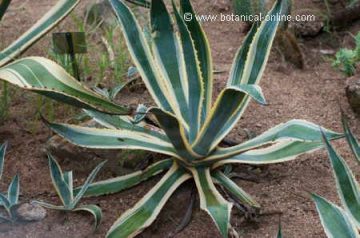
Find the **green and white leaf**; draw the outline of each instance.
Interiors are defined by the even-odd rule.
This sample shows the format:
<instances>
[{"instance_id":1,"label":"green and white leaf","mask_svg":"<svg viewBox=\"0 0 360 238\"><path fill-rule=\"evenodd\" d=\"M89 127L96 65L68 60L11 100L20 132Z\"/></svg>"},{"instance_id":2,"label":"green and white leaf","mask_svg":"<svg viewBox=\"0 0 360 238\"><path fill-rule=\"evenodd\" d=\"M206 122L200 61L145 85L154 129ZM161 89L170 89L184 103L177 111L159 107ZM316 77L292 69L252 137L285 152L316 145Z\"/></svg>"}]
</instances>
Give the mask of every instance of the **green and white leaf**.
<instances>
[{"instance_id":1,"label":"green and white leaf","mask_svg":"<svg viewBox=\"0 0 360 238\"><path fill-rule=\"evenodd\" d=\"M2 177L3 171L4 169L5 157L7 146L8 145L6 141L4 144L0 145L0 180Z\"/></svg>"},{"instance_id":2,"label":"green and white leaf","mask_svg":"<svg viewBox=\"0 0 360 238\"><path fill-rule=\"evenodd\" d=\"M105 161L97 165L94 169L90 174L78 192L77 192L75 197L73 201L72 202L72 207L75 208L88 189L98 173L107 161ZM96 219L97 210L96 212L97 207L96 208L95 206L94 215ZM71 192L73 191L71 185ZM92 209L90 208L89 208L90 210ZM101 211L100 212L101 214Z\"/></svg>"},{"instance_id":3,"label":"green and white leaf","mask_svg":"<svg viewBox=\"0 0 360 238\"><path fill-rule=\"evenodd\" d=\"M342 157L338 155L326 137L324 136L325 145L328 151L329 157L336 181L337 188L339 196L340 196L341 202L344 207L346 211L352 218L358 227L360 227L360 188L353 173L345 161Z\"/></svg>"},{"instance_id":4,"label":"green and white leaf","mask_svg":"<svg viewBox=\"0 0 360 238\"><path fill-rule=\"evenodd\" d=\"M145 228L151 225L154 221L167 201L176 189L183 183L191 177L189 174L182 169L175 163L170 170L166 174L158 183L155 187L154 187L132 208L123 214L113 225L110 229L107 234L107 238L129 238L134 237L138 234L142 232Z\"/></svg>"},{"instance_id":5,"label":"green and white leaf","mask_svg":"<svg viewBox=\"0 0 360 238\"><path fill-rule=\"evenodd\" d=\"M112 114L130 114L130 109L117 105L113 103L105 97L90 90L71 76L62 68L53 61L40 57L30 57L28 58L24 58L7 65L0 69L0 79L6 81L23 89L31 91L70 105L86 109L90 109L105 112Z\"/></svg>"},{"instance_id":6,"label":"green and white leaf","mask_svg":"<svg viewBox=\"0 0 360 238\"><path fill-rule=\"evenodd\" d=\"M317 210L320 216L321 222L324 228L326 234L328 238L356 238L360 237L358 231L356 227L348 216L345 211L344 211L336 205L329 202L325 199L314 194L312 196L316 204Z\"/></svg>"},{"instance_id":7,"label":"green and white leaf","mask_svg":"<svg viewBox=\"0 0 360 238\"><path fill-rule=\"evenodd\" d=\"M195 168L191 169L197 188L199 194L200 200L200 205L201 209L205 211L210 215L217 227L221 234L224 238L228 237L228 231L230 224L230 219L232 204L226 201L217 190L213 182L211 177L209 168Z\"/></svg>"},{"instance_id":8,"label":"green and white leaf","mask_svg":"<svg viewBox=\"0 0 360 238\"><path fill-rule=\"evenodd\" d=\"M321 130L326 134L327 138L332 140L341 138L343 135L324 128L321 128L317 125L313 123L303 120L292 120L285 123L280 124L272 128L260 135L239 145L226 148L222 148L218 147L213 154L209 156L206 160L210 160L230 157L235 155L240 154L246 151L264 146L269 145L291 141L316 142L322 142L321 134Z\"/></svg>"},{"instance_id":9,"label":"green and white leaf","mask_svg":"<svg viewBox=\"0 0 360 238\"><path fill-rule=\"evenodd\" d=\"M245 100L248 95L255 99L258 102L262 104L266 104L262 91L260 87L256 85L241 85L237 86L233 86L229 87L221 92L203 126L198 137L193 146L195 151L200 154L205 156L211 151L220 143L223 138L223 135L228 133L228 129L229 125L233 123L234 117L239 108L244 106Z\"/></svg>"},{"instance_id":10,"label":"green and white leaf","mask_svg":"<svg viewBox=\"0 0 360 238\"><path fill-rule=\"evenodd\" d=\"M53 7L38 21L27 31L9 46L7 48L0 52L0 67L5 65L11 61L17 56L23 52L29 47L37 41L49 31L53 28L71 12L80 1L78 0L59 0L55 6ZM8 1L2 1L5 6ZM0 13L0 21L1 19L1 11Z\"/></svg>"},{"instance_id":11,"label":"green and white leaf","mask_svg":"<svg viewBox=\"0 0 360 238\"><path fill-rule=\"evenodd\" d=\"M47 122L47 125L55 132L73 144L86 148L101 149L126 149L151 151L171 156L178 157L171 143L165 140L161 137L157 137L146 133L138 132L124 129L124 130L105 129L84 127L72 125L51 123Z\"/></svg>"},{"instance_id":12,"label":"green and white leaf","mask_svg":"<svg viewBox=\"0 0 360 238\"><path fill-rule=\"evenodd\" d=\"M87 212L93 215L95 221L94 223L94 227L96 230L99 226L101 222L102 218L102 212L101 208L95 205L83 205L76 208L72 211L79 212Z\"/></svg>"},{"instance_id":13,"label":"green and white leaf","mask_svg":"<svg viewBox=\"0 0 360 238\"><path fill-rule=\"evenodd\" d=\"M347 119L346 119L344 115L342 118L343 127L346 139L350 147L358 162L360 163L360 148L358 140L356 138L352 132L349 126Z\"/></svg>"},{"instance_id":14,"label":"green and white leaf","mask_svg":"<svg viewBox=\"0 0 360 238\"><path fill-rule=\"evenodd\" d=\"M238 200L252 207L260 208L260 205L248 194L234 182L228 177L225 174L218 170L216 170L211 174L214 179L229 192L235 196Z\"/></svg>"},{"instance_id":15,"label":"green and white leaf","mask_svg":"<svg viewBox=\"0 0 360 238\"><path fill-rule=\"evenodd\" d=\"M202 110L202 116L201 125L207 116L207 115L211 108L213 88L213 65L212 60L211 51L208 40L203 30L199 21L198 22L194 16L190 21L185 22L190 33L192 38L197 55L196 55L198 60L203 82L204 88L204 96ZM180 3L181 10L181 14L189 13L193 16L197 15L196 14L189 0L181 0Z\"/></svg>"},{"instance_id":16,"label":"green and white leaf","mask_svg":"<svg viewBox=\"0 0 360 238\"><path fill-rule=\"evenodd\" d=\"M72 196L71 198L72 191L69 187L67 183L65 182L64 175L57 161L50 155L48 155L48 159L51 178L53 185L55 189L65 208L70 208L72 203Z\"/></svg>"},{"instance_id":17,"label":"green and white leaf","mask_svg":"<svg viewBox=\"0 0 360 238\"><path fill-rule=\"evenodd\" d=\"M164 160L156 163L148 167L144 170L138 171L127 175L109 179L93 183L89 186L84 195L86 197L93 197L107 195L117 193L127 189L131 188L152 177L161 173L166 170L170 169L173 164L173 160L167 159L169 160ZM74 194L76 194L80 191L81 187L74 189Z\"/></svg>"},{"instance_id":18,"label":"green and white leaf","mask_svg":"<svg viewBox=\"0 0 360 238\"><path fill-rule=\"evenodd\" d=\"M20 191L19 177L17 174L12 180L9 186L8 191L8 199L10 206L11 207L18 204L19 197Z\"/></svg>"},{"instance_id":19,"label":"green and white leaf","mask_svg":"<svg viewBox=\"0 0 360 238\"><path fill-rule=\"evenodd\" d=\"M125 41L128 47L129 51L134 63L140 74L148 90L158 106L168 111L172 112L172 107L170 103L168 103L172 101L168 99L168 93L169 89L165 87L169 86L168 85L160 74L157 68L152 56L151 51L147 43L144 35L135 17L129 8L126 4L119 0L109 0L115 12L123 33Z\"/></svg>"}]
</instances>

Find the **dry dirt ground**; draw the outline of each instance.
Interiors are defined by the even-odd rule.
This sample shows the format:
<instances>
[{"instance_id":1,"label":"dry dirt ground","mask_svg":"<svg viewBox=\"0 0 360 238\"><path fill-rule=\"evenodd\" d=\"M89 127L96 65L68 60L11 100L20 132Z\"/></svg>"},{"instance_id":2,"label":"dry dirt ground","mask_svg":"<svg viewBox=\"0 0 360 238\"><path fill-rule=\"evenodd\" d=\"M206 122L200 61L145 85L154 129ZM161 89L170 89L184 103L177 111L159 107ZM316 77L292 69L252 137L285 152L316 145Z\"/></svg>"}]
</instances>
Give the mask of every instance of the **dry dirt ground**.
<instances>
[{"instance_id":1,"label":"dry dirt ground","mask_svg":"<svg viewBox=\"0 0 360 238\"><path fill-rule=\"evenodd\" d=\"M349 38L347 33L320 34L317 38L304 39L300 40L306 62L306 68L302 70L296 69L285 62L273 51L261 84L269 105L265 107L252 103L237 127L228 138L241 142L244 138L244 128L259 134L271 127L291 119L305 119L337 131L341 131L339 103L350 117L352 127L357 135L360 135L359 122L348 106L344 91L346 79L339 73L332 69L331 64L319 51L320 49L335 50L342 44L348 44ZM334 202L338 202L333 179L325 150L302 156L297 160L289 163L273 165L261 168L258 183L237 180L238 184L251 194L262 206L262 214L256 222L244 221L243 217L234 209L231 223L241 237L275 237L280 213L285 237L325 237L314 205L309 196L309 191L322 195ZM21 175L21 201L28 201L35 198L58 203L50 180L44 146L51 134L40 122L36 122L37 128L32 130L35 111L33 107L34 97L29 94L16 90L8 119L0 127L0 142L8 140L10 145L6 158L5 173L1 182L1 188L5 189L11 178L17 173ZM158 178L119 194L93 199L85 199L83 203L92 203L100 205L104 214L104 220L98 231L92 233L92 218L83 214L67 214L49 210L46 219L40 222L0 227L0 237L9 238L29 237L34 238L64 238L103 237L116 218L133 205L154 185ZM219 22L206 22L204 26L210 40L216 69L228 71L235 53L245 36L243 25L239 23ZM3 47L16 37L28 27L56 1L52 0L27 1L15 0L0 29L0 43ZM153 226L145 231L140 237L170 237L182 217L187 206L189 196L189 183L174 194ZM199 210L198 203L191 224L181 233L174 236L178 238L193 237L220 237L208 216ZM92 156L88 153L75 159L63 158L58 159L65 169L73 169L79 183L101 159L97 156ZM203 14L231 13L226 0L224 5L219 1L195 0L194 4L197 11ZM50 37L47 37L30 49L25 55L47 55ZM344 141L337 141L336 146L357 174L360 170L356 165ZM312 8L325 9L320 1L296 1L295 8ZM225 73L216 76L216 93L225 85L227 77ZM98 179L113 177L115 168L104 169L99 175ZM142 101L145 97L140 93L129 93L121 97L129 97L135 102ZM74 30L70 18L55 30ZM360 30L359 22L345 30L354 34ZM56 109L57 121L65 121L65 116L60 109ZM77 10L77 14L83 16L81 10Z\"/></svg>"}]
</instances>

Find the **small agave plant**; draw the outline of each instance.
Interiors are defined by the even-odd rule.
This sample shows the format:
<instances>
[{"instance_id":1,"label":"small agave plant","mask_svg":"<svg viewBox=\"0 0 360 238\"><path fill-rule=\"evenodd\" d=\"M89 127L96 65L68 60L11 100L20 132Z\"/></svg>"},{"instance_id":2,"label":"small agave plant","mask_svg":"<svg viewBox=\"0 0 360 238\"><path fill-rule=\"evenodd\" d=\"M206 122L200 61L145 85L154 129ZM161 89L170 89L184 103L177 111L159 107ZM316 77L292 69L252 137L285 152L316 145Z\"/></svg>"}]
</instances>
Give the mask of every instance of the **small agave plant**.
<instances>
[{"instance_id":1,"label":"small agave plant","mask_svg":"<svg viewBox=\"0 0 360 238\"><path fill-rule=\"evenodd\" d=\"M19 60L0 69L0 78L21 87L82 108L103 127L94 128L65 124L47 123L52 130L74 144L89 148L143 150L155 152L168 156L145 169L128 175L94 183L89 186L84 196L100 196L119 192L132 187L158 174L167 171L160 181L132 208L126 212L116 221L108 232L107 237L116 238L134 237L152 224L170 197L182 183L192 178L195 182L200 199L200 207L209 214L223 237L228 237L232 204L221 195L215 185L220 185L244 204L254 207L259 207L258 203L220 170L229 163L257 165L278 163L292 160L300 155L323 147L319 126L303 120L293 120L279 125L252 139L236 146L226 147L220 146L226 135L234 128L252 99L261 104L266 104L262 91L258 85L266 65L279 23L277 16L286 12L286 0L278 0L269 13L271 21L264 21L260 25L254 24L235 57L226 88L222 91L213 104L213 67L209 44L200 24L194 16L191 21L185 21L181 15L195 14L189 0L180 0L180 10L173 4L174 19L169 13L162 0L152 0L150 9L151 29L151 40L147 39L130 8L121 0L110 1L117 16L132 59L156 105L147 109L141 106L139 112L156 117L156 123L149 123L138 116L124 116L135 112L128 108L117 104L105 97L86 88L71 77L59 66L47 59L36 57ZM341 135L329 130L322 129L329 139L339 139ZM82 189L76 188L75 193ZM160 125L155 129L154 124Z\"/></svg>"},{"instance_id":2,"label":"small agave plant","mask_svg":"<svg viewBox=\"0 0 360 238\"><path fill-rule=\"evenodd\" d=\"M343 237L350 238L359 237L360 223L360 188L355 176L348 165L342 157L338 155L326 136L324 135L324 139L328 153L331 165L336 182L337 191L341 201L343 208L338 207L337 205L328 201L323 197L313 194L313 199L316 205L323 226L327 237L332 238ZM343 116L342 122L347 141L358 163L360 163L360 146L358 141L350 129L346 118Z\"/></svg>"},{"instance_id":3,"label":"small agave plant","mask_svg":"<svg viewBox=\"0 0 360 238\"><path fill-rule=\"evenodd\" d=\"M95 178L97 174L106 162L106 161L99 164L91 173L86 180L83 186L74 193L73 184L73 171L67 171L63 173L57 161L50 155L48 156L49 164L49 168L52 181L54 187L60 199L64 206L58 206L50 204L45 202L39 201L32 202L49 209L71 212L87 212L93 215L95 220L95 230L99 225L102 218L102 213L101 208L96 205L78 205L78 204Z\"/></svg>"},{"instance_id":4,"label":"small agave plant","mask_svg":"<svg viewBox=\"0 0 360 238\"><path fill-rule=\"evenodd\" d=\"M20 179L18 175L16 175L12 180L8 188L7 194L0 193L0 203L5 209L7 213L7 216L1 215L0 216L0 220L7 222L12 222L16 221L16 216L14 212L14 209L16 205L18 205L19 200L20 188L19 179ZM7 145L7 143L3 143L5 144L0 145L0 179L1 179L3 172L4 166L5 156Z\"/></svg>"}]
</instances>

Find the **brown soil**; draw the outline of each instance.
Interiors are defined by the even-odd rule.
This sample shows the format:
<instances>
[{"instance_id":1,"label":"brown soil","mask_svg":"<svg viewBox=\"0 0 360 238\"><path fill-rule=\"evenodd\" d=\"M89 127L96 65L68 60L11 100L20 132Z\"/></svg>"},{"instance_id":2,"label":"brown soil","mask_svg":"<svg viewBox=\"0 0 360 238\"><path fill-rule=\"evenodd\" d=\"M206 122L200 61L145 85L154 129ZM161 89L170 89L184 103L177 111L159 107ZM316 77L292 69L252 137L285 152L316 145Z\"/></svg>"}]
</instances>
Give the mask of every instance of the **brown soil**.
<instances>
[{"instance_id":1,"label":"brown soil","mask_svg":"<svg viewBox=\"0 0 360 238\"><path fill-rule=\"evenodd\" d=\"M258 134L271 127L294 118L308 120L337 131L341 131L339 102L349 116L355 133L360 134L360 122L350 110L344 93L345 79L341 74L332 69L330 62L318 52L322 49L337 50L340 45L349 43L348 33L338 33L323 34L315 38L300 40L306 61L306 69L299 70L282 61L274 50L261 84L269 105L264 107L252 103L236 128L228 138L241 142L244 138L243 127ZM238 184L255 197L262 206L263 215L259 216L257 222L244 221L243 217L234 209L231 223L241 237L275 237L280 213L285 237L325 237L314 205L309 196L309 191L322 195L332 201L338 201L334 182L325 150L301 156L297 161L263 167L259 176L259 183L255 183L238 180ZM18 172L21 176L21 201L28 201L35 198L53 202L58 202L50 181L44 147L51 134L39 121L34 122L36 112L33 107L35 96L13 89L13 95L9 117L0 128L0 142L8 140L10 145L6 158L5 173L1 182L1 187L4 191L12 176ZM46 219L40 222L0 227L0 237L8 238L23 237L39 238L90 237L103 237L116 218L137 202L156 182L157 178L132 189L115 195L92 199L85 199L83 203L92 203L100 205L104 214L104 220L98 231L92 233L92 218L86 215L73 213L67 214L49 210ZM239 23L219 22L209 22L204 25L211 43L216 69L228 71L235 53L245 35L243 25ZM1 45L5 46L31 25L40 15L48 10L55 0L20 1L14 0L10 12L5 18L0 30ZM140 237L168 237L176 228L185 211L189 199L188 184L180 188L172 197L153 226L144 232ZM220 237L210 218L198 209L198 201L191 224L181 233L174 236L178 238L193 237ZM73 169L80 182L101 159L95 154L87 153L78 160L61 158L60 163L65 169ZM226 1L206 0L193 1L198 13L207 14L231 13ZM29 50L26 55L47 55L50 37L46 37ZM355 173L360 171L356 165L344 141L337 141L336 146L354 169ZM309 8L325 9L319 1L305 0L296 2L296 9ZM216 93L225 85L227 73L216 76ZM57 121L65 121L67 117L64 107L56 108ZM144 95L129 92L129 99L132 103L143 101ZM103 179L113 176L113 169L104 169L97 179ZM74 29L70 18L55 31ZM360 30L360 24L358 23L345 30L354 34ZM83 15L80 7L76 14Z\"/></svg>"}]
</instances>

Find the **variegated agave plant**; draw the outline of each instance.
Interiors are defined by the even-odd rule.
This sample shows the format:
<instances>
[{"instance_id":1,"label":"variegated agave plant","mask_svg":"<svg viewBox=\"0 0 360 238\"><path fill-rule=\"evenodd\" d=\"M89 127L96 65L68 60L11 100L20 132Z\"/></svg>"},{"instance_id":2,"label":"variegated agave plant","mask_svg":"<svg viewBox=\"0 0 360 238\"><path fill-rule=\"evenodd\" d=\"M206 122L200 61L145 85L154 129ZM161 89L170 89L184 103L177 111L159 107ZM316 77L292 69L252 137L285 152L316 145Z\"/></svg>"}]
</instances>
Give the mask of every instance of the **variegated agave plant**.
<instances>
[{"instance_id":1,"label":"variegated agave plant","mask_svg":"<svg viewBox=\"0 0 360 238\"><path fill-rule=\"evenodd\" d=\"M275 16L284 12L286 0L278 0L270 12L272 21L263 21L260 26L254 25L237 54L226 87L212 105L213 83L213 68L209 45L201 26L194 16L191 21L183 21L183 13L195 15L189 0L180 0L181 13L173 3L175 31L172 18L162 0L152 0L150 12L152 36L150 45L133 14L122 0L110 0L120 23L128 47L133 60L157 106L149 108L145 113L154 115L160 128L155 128L144 121L135 124L132 117L114 115L132 113L129 109L118 105L82 86L55 63L43 58L26 58L13 63L0 70L0 78L19 86L86 109L87 113L105 128L91 128L65 124L48 123L51 129L74 144L89 148L145 150L167 155L169 159L161 160L144 170L120 177L94 183L87 189L86 196L97 196L115 193L134 186L164 171L168 171L159 182L131 209L122 215L109 230L107 237L134 237L153 222L171 195L181 184L190 179L194 179L200 198L200 205L212 218L223 237L227 237L230 223L231 203L224 199L215 186L219 184L245 204L255 207L259 206L252 198L220 170L222 166L233 163L239 163L257 165L283 162L295 159L298 155L324 147L321 140L320 128L316 125L302 120L293 120L275 127L261 135L237 146L223 148L219 144L234 127L242 115L251 99L265 105L265 99L258 84L262 76L279 23ZM342 135L323 129L329 139L337 139ZM82 188L77 188L75 193Z\"/></svg>"},{"instance_id":2,"label":"variegated agave plant","mask_svg":"<svg viewBox=\"0 0 360 238\"><path fill-rule=\"evenodd\" d=\"M328 238L347 237L351 238L359 237L360 223L360 188L355 176L348 165L340 155L339 156L324 134L324 138L334 176L335 176L337 189L343 208L338 207L337 205L328 201L323 197L313 194L313 199L316 204L317 210L319 214L326 234ZM343 116L342 122L347 141L358 163L360 163L360 146L358 141L350 129L346 118Z\"/></svg>"}]
</instances>

